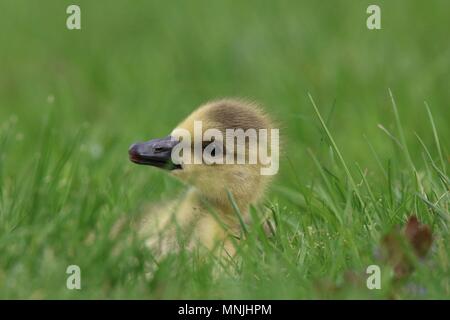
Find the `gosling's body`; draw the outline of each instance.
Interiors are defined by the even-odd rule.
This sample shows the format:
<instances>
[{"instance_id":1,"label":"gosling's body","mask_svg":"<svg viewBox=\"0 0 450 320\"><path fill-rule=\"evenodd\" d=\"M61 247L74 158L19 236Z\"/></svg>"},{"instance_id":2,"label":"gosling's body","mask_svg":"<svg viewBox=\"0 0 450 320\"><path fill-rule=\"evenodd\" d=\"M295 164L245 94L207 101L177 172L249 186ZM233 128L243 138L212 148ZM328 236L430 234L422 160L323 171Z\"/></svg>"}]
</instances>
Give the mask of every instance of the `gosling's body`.
<instances>
[{"instance_id":1,"label":"gosling's body","mask_svg":"<svg viewBox=\"0 0 450 320\"><path fill-rule=\"evenodd\" d=\"M230 196L245 219L247 215L250 204L257 204L263 195L271 177L260 175L261 164L190 164L184 163L169 172L189 186L187 191L175 199L163 204L149 206L145 213L139 229L140 233L147 238L147 245L160 254L164 254L177 249L181 234L189 247L205 247L209 249L217 248L228 255L234 255L233 238L239 238L240 223L232 203ZM178 129L183 129L193 133L194 129L194 121L202 121L204 130L211 128L217 129L224 133L226 129L266 129L270 130L274 126L268 116L255 104L239 100L228 99L211 102L201 106L183 121L173 130L171 135ZM137 156L140 146L133 146L130 152L133 162L146 164ZM255 150L249 150L250 146L246 145L246 152L255 152ZM155 142L150 142L154 148Z\"/></svg>"},{"instance_id":2,"label":"gosling's body","mask_svg":"<svg viewBox=\"0 0 450 320\"><path fill-rule=\"evenodd\" d=\"M181 241L188 248L203 248L212 249L216 248L226 254L233 255L234 251L230 237L237 237L239 233L233 213L229 211L223 211L208 205L199 192L193 187L189 187L185 194L180 195L179 199L170 201L167 203L156 205L150 205L144 214L144 218L141 222L139 229L140 234L145 237L147 246L152 249L155 254L160 256L178 250ZM222 220L223 226L218 220ZM215 212L218 216L213 216Z\"/></svg>"}]
</instances>

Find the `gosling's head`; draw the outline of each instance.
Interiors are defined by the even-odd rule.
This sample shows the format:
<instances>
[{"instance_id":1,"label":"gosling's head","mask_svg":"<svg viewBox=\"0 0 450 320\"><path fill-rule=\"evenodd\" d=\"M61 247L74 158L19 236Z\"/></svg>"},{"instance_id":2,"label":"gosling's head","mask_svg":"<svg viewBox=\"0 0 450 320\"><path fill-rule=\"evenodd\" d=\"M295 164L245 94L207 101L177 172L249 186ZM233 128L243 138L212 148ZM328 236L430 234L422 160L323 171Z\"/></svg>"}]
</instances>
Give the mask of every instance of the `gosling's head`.
<instances>
[{"instance_id":1,"label":"gosling's head","mask_svg":"<svg viewBox=\"0 0 450 320\"><path fill-rule=\"evenodd\" d=\"M207 103L201 106L184 120L165 138L151 140L147 142L133 144L129 150L130 160L136 163L153 166L168 170L182 181L195 187L200 191L201 195L213 203L223 206L229 206L228 191L232 194L238 205L242 208L250 203L256 202L261 196L271 178L278 170L278 131L274 130L272 122L267 115L256 104L240 100L225 99Z\"/></svg>"}]
</instances>

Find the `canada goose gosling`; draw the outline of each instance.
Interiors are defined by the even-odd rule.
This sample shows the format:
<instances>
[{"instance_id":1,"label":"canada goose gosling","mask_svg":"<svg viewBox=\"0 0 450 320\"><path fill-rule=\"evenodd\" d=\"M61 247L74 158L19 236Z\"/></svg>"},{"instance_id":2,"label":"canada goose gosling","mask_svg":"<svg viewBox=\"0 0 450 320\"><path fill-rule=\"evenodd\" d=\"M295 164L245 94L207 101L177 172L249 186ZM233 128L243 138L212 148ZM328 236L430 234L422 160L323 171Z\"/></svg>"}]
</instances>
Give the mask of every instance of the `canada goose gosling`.
<instances>
[{"instance_id":1,"label":"canada goose gosling","mask_svg":"<svg viewBox=\"0 0 450 320\"><path fill-rule=\"evenodd\" d=\"M190 247L199 243L211 250L219 242L229 255L235 253L229 238L239 234L240 224L230 198L230 194L241 213L246 218L250 204L256 204L261 198L273 175L262 174L267 162L263 164L258 157L257 162L249 163L251 156L257 153L261 140L251 145L249 135L242 140L236 139L237 145L233 150L225 150L230 146L224 141L220 141L219 133L226 137L227 129L237 130L242 129L241 133L250 130L266 130L275 143L268 144L270 153L277 155L275 173L278 169L278 130L275 137L271 119L256 104L240 100L227 99L210 102L202 105L177 126L168 137L134 144L129 149L130 160L136 163L165 169L189 186L187 193L178 201L172 201L162 206L151 206L144 218L140 227L140 232L147 237L149 246L163 254L175 249L177 245L175 227L169 227L172 222L185 233L191 236ZM194 151L200 147L202 152L209 148L212 156L220 152L225 157L231 153L235 161L241 155L245 158L244 163L205 163L197 158L203 156ZM188 141L180 132L196 137L199 122L201 124L202 138L211 128L216 134L194 146L195 141ZM182 159L174 162L173 152L182 144L192 147L181 151Z\"/></svg>"}]
</instances>

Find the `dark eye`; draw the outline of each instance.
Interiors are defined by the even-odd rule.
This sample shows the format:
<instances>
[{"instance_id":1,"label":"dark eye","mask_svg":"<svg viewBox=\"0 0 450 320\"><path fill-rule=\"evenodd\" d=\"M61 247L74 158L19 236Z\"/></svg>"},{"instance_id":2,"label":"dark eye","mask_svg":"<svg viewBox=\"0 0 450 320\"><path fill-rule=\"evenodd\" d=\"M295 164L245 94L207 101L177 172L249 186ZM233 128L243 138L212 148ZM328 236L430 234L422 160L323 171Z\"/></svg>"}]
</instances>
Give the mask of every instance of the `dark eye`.
<instances>
[{"instance_id":1,"label":"dark eye","mask_svg":"<svg viewBox=\"0 0 450 320\"><path fill-rule=\"evenodd\" d=\"M214 157L216 154L216 150L218 146L217 146L215 141L214 140L212 141L204 141L202 145L203 150L207 147L211 145L213 146L213 148L210 153L210 155Z\"/></svg>"},{"instance_id":2,"label":"dark eye","mask_svg":"<svg viewBox=\"0 0 450 320\"><path fill-rule=\"evenodd\" d=\"M202 148L203 150L209 145L213 142L210 141L203 141L202 144Z\"/></svg>"}]
</instances>

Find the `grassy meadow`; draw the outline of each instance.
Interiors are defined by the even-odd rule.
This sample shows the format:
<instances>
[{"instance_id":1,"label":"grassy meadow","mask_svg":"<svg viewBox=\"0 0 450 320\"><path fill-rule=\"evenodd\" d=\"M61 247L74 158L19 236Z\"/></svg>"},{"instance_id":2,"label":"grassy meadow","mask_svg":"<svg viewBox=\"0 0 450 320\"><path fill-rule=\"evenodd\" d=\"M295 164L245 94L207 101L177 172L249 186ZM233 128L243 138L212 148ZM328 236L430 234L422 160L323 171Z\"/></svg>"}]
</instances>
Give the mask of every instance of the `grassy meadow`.
<instances>
[{"instance_id":1,"label":"grassy meadow","mask_svg":"<svg viewBox=\"0 0 450 320\"><path fill-rule=\"evenodd\" d=\"M448 299L450 295L449 177L450 83L449 1L419 1L199 1L50 1L2 0L0 10L0 298L43 299L187 299L191 298L266 299ZM184 250L157 261L130 227L111 237L111 230L119 219L137 217L145 203L161 201L186 187L160 169L131 164L127 153L130 143L167 135L177 123L204 101L229 96L258 100L279 123L283 144L279 172L264 201L277 232L268 239L258 227L250 228L246 239L239 244L237 256L230 262ZM433 245L424 259L414 259L414 271L401 280L396 279L394 267L380 254L383 236L403 225L412 214L432 229ZM366 267L379 264L382 272L382 290L369 290L366 286ZM81 7L81 30L66 29L66 7L74 2ZM367 30L367 6L375 3L381 6L382 30ZM75 264L81 267L81 290L66 289L66 267Z\"/></svg>"}]
</instances>

